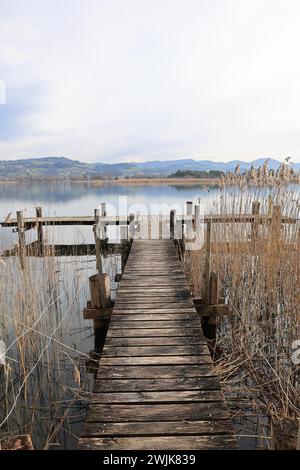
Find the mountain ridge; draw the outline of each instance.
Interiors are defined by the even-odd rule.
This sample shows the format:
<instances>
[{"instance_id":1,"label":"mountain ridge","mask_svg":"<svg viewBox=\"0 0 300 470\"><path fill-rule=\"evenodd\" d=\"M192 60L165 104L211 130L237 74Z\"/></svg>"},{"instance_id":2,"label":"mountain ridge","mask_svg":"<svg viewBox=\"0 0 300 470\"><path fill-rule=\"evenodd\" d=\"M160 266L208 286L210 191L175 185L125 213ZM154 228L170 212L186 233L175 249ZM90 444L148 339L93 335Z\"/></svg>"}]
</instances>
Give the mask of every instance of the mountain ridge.
<instances>
[{"instance_id":1,"label":"mountain ridge","mask_svg":"<svg viewBox=\"0 0 300 470\"><path fill-rule=\"evenodd\" d=\"M0 180L11 180L23 178L49 178L68 179L85 178L89 179L96 178L100 178L105 179L110 178L151 177L166 177L179 170L184 171L202 171L207 172L212 171L233 172L238 164L242 172L250 169L252 165L256 168L263 165L267 158L260 158L247 162L239 160L234 160L227 162L217 162L209 160L197 160L190 158L185 159L163 160L157 160L142 162L132 162L110 163L99 162L87 163L61 156L52 156L48 157L30 158L8 161L10 160L0 160ZM269 169L277 170L282 162L275 159L268 159L268 165ZM295 170L300 171L300 163L290 163Z\"/></svg>"}]
</instances>

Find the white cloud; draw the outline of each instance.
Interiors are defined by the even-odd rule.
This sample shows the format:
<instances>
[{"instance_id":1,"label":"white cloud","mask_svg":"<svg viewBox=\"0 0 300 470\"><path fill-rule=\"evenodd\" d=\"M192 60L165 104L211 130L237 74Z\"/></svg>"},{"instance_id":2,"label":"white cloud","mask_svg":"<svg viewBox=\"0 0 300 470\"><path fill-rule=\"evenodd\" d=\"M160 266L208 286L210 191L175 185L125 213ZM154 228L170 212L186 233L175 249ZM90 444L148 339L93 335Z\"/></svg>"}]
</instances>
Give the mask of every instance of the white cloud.
<instances>
[{"instance_id":1,"label":"white cloud","mask_svg":"<svg viewBox=\"0 0 300 470\"><path fill-rule=\"evenodd\" d=\"M66 0L62 1L0 0L0 78L6 81L8 101L26 107L9 119L21 132L0 141L0 159L47 155L64 155L83 160L116 160L190 157L223 160L238 158L250 159L266 155L279 158L288 155L300 162L300 58L299 39L300 2L296 0L142 0Z\"/></svg>"}]
</instances>

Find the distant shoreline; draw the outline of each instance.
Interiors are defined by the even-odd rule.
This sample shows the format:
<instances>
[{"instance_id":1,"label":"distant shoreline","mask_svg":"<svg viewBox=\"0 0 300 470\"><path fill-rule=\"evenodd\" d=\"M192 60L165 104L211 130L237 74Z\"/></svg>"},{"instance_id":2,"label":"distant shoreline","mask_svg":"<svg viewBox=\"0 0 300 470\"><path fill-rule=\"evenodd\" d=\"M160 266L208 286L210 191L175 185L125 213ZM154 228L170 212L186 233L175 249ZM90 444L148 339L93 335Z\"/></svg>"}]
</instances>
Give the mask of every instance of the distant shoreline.
<instances>
[{"instance_id":1,"label":"distant shoreline","mask_svg":"<svg viewBox=\"0 0 300 470\"><path fill-rule=\"evenodd\" d=\"M108 183L109 184L132 185L171 185L178 184L182 185L186 184L190 185L191 184L198 184L213 185L220 184L221 180L217 178L165 178L141 179L143 178L121 179L116 180L103 181L101 180L94 180L90 181L91 185L95 185L95 186ZM81 180L77 182L82 182Z\"/></svg>"},{"instance_id":2,"label":"distant shoreline","mask_svg":"<svg viewBox=\"0 0 300 470\"><path fill-rule=\"evenodd\" d=\"M129 179L121 178L116 180L72 180L54 179L50 180L44 179L4 180L0 180L0 184L33 183L54 183L58 182L63 183L84 183L88 184L92 186L98 186L115 184L124 185L142 185L140 186L148 185L192 185L196 184L201 185L221 185L221 179L217 178L156 178L150 179L144 178L135 178Z\"/></svg>"}]
</instances>

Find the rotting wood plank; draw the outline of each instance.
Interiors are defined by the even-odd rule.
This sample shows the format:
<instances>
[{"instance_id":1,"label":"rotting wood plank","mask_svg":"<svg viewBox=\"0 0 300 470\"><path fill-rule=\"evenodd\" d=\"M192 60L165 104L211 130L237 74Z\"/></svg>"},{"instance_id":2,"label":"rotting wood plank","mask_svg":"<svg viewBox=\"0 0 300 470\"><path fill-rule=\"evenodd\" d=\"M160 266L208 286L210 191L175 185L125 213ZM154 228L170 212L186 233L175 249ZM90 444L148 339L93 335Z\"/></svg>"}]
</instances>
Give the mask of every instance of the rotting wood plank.
<instances>
[{"instance_id":1,"label":"rotting wood plank","mask_svg":"<svg viewBox=\"0 0 300 470\"><path fill-rule=\"evenodd\" d=\"M138 337L134 338L130 337L129 338L121 337L123 338L115 337L106 338L105 345L108 346L114 345L125 346L144 346L161 345L170 346L172 345L177 346L189 344L190 345L197 344L206 343L205 337L202 332L202 336L179 336L167 337L169 336L161 337Z\"/></svg>"},{"instance_id":2,"label":"rotting wood plank","mask_svg":"<svg viewBox=\"0 0 300 470\"><path fill-rule=\"evenodd\" d=\"M109 378L150 378L154 376L158 378L194 377L199 377L214 376L211 364L199 365L171 365L173 367L161 365L150 365L136 366L132 365L122 366L102 366L100 362L100 366L98 372L98 376Z\"/></svg>"},{"instance_id":3,"label":"rotting wood plank","mask_svg":"<svg viewBox=\"0 0 300 470\"><path fill-rule=\"evenodd\" d=\"M114 438L103 438L83 437L79 442L79 449L86 450L103 450L107 449L122 450L170 450L174 449L187 450L193 449L196 450L227 449L237 449L236 437L228 434L223 435L204 436L200 435L186 436L158 436L160 437L139 436L132 438L124 438L120 437Z\"/></svg>"},{"instance_id":4,"label":"rotting wood plank","mask_svg":"<svg viewBox=\"0 0 300 470\"><path fill-rule=\"evenodd\" d=\"M155 313L146 311L143 313L128 314L127 312L119 313L115 313L115 314L111 323L111 327L118 321L126 322L135 321L151 322L156 319L159 318L160 321L169 320L198 320L198 316L194 312L188 313L182 312L180 309L171 313L162 313L162 311Z\"/></svg>"},{"instance_id":5,"label":"rotting wood plank","mask_svg":"<svg viewBox=\"0 0 300 470\"><path fill-rule=\"evenodd\" d=\"M117 320L113 318L110 325L110 329L133 329L131 328L139 329L143 328L144 329L149 329L157 328L155 329L174 328L184 328L182 327L189 328L199 328L199 321L197 318L185 319L187 318L182 319L170 320L169 319L161 321L162 320L151 319L151 321L143 321L143 324L140 320L136 321L132 320L128 321L121 320Z\"/></svg>"},{"instance_id":6,"label":"rotting wood plank","mask_svg":"<svg viewBox=\"0 0 300 470\"><path fill-rule=\"evenodd\" d=\"M161 345L157 346L112 346L106 345L103 350L105 358L110 357L128 357L137 356L141 357L146 356L170 356L179 355L183 356L208 354L208 348L206 344L202 343L194 345L174 346L165 346Z\"/></svg>"},{"instance_id":7,"label":"rotting wood plank","mask_svg":"<svg viewBox=\"0 0 300 470\"><path fill-rule=\"evenodd\" d=\"M93 404L87 416L86 422L122 422L130 421L134 422L139 421L171 421L188 420L186 421L213 419L221 419L229 417L227 406L223 400L222 401L206 402L183 402L164 404L129 404Z\"/></svg>"},{"instance_id":8,"label":"rotting wood plank","mask_svg":"<svg viewBox=\"0 0 300 470\"><path fill-rule=\"evenodd\" d=\"M173 356L146 356L138 357L134 356L128 357L103 357L101 361L101 365L103 366L140 365L166 365L197 364L211 364L211 359L208 353L207 355L199 355Z\"/></svg>"},{"instance_id":9,"label":"rotting wood plank","mask_svg":"<svg viewBox=\"0 0 300 470\"><path fill-rule=\"evenodd\" d=\"M118 291L109 327L85 424L82 429L78 448L83 449L218 449L237 448L237 442L234 436L227 409L218 379L215 375L208 348L174 244L172 240L134 240Z\"/></svg>"},{"instance_id":10,"label":"rotting wood plank","mask_svg":"<svg viewBox=\"0 0 300 470\"><path fill-rule=\"evenodd\" d=\"M91 403L115 403L119 404L134 403L162 403L187 402L205 402L210 401L214 402L223 400L223 396L220 390L186 390L182 391L164 391L146 392L147 391L140 392L104 392L94 393L91 399Z\"/></svg>"},{"instance_id":11,"label":"rotting wood plank","mask_svg":"<svg viewBox=\"0 0 300 470\"><path fill-rule=\"evenodd\" d=\"M100 377L97 378L95 385L94 392L125 392L138 391L142 393L149 391L162 391L166 390L170 391L183 390L220 390L220 385L216 376L211 377L197 377L157 378L152 377L147 379L143 379L139 378L135 379L128 378L124 379L111 379Z\"/></svg>"},{"instance_id":12,"label":"rotting wood plank","mask_svg":"<svg viewBox=\"0 0 300 470\"><path fill-rule=\"evenodd\" d=\"M202 336L202 331L201 326L188 328L186 325L185 327L171 328L149 328L141 327L143 328L114 329L110 328L107 334L107 337L134 337L156 337L183 336Z\"/></svg>"},{"instance_id":13,"label":"rotting wood plank","mask_svg":"<svg viewBox=\"0 0 300 470\"><path fill-rule=\"evenodd\" d=\"M176 435L207 435L230 434L232 430L227 420L223 420L208 421L175 421L153 422L151 426L149 426L149 422L101 423L92 423L86 422L83 426L81 434L83 436L103 437L118 436L139 436Z\"/></svg>"}]
</instances>

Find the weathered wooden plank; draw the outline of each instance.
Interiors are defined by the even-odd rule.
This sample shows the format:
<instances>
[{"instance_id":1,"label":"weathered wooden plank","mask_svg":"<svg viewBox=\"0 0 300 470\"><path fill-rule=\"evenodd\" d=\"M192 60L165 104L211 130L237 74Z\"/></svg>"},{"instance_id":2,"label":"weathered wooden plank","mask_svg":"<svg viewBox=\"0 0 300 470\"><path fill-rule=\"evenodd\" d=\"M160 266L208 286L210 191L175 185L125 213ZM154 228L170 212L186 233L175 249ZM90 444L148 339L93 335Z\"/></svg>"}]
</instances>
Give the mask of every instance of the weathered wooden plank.
<instances>
[{"instance_id":1,"label":"weathered wooden plank","mask_svg":"<svg viewBox=\"0 0 300 470\"><path fill-rule=\"evenodd\" d=\"M143 366L146 365L167 365L190 364L211 364L211 358L209 354L205 355L200 355L192 356L194 355L178 356L145 356L139 357L135 356L127 357L102 357L100 362L101 366L109 366L134 365L134 366L139 365Z\"/></svg>"},{"instance_id":2,"label":"weathered wooden plank","mask_svg":"<svg viewBox=\"0 0 300 470\"><path fill-rule=\"evenodd\" d=\"M194 377L214 376L211 365L173 365L172 367L168 366L158 365L132 366L116 366L112 367L108 366L102 366L100 362L100 366L98 372L97 377L108 378L150 378L155 377L159 378Z\"/></svg>"},{"instance_id":3,"label":"weathered wooden plank","mask_svg":"<svg viewBox=\"0 0 300 470\"><path fill-rule=\"evenodd\" d=\"M128 357L137 356L141 357L146 356L167 356L180 355L184 356L189 355L195 355L208 354L208 348L205 342L198 345L170 346L158 345L160 346L118 346L114 347L114 346L105 345L103 351L103 357L123 357L130 356Z\"/></svg>"},{"instance_id":4,"label":"weathered wooden plank","mask_svg":"<svg viewBox=\"0 0 300 470\"><path fill-rule=\"evenodd\" d=\"M120 437L112 438L93 438L89 437L80 439L78 448L84 450L103 450L107 449L120 450L150 450L179 450L195 450L199 449L203 450L218 449L237 449L236 439L230 435L203 436L194 435L192 436L170 436L148 437L150 436L131 438Z\"/></svg>"},{"instance_id":5,"label":"weathered wooden plank","mask_svg":"<svg viewBox=\"0 0 300 470\"><path fill-rule=\"evenodd\" d=\"M176 303L175 305L171 304L171 308L168 304L148 306L143 305L143 307L140 306L140 304L131 304L127 306L122 304L115 304L114 310L114 314L122 315L133 314L140 314L144 313L149 314L174 314L178 313L183 314L195 314L195 309L191 306L183 307L182 308L180 304Z\"/></svg>"},{"instance_id":6,"label":"weathered wooden plank","mask_svg":"<svg viewBox=\"0 0 300 470\"><path fill-rule=\"evenodd\" d=\"M203 335L201 327L194 327L188 328L186 325L185 327L171 328L141 328L135 329L131 328L125 329L114 329L110 328L108 332L107 337L144 337L167 336L165 337L174 336L199 336Z\"/></svg>"},{"instance_id":7,"label":"weathered wooden plank","mask_svg":"<svg viewBox=\"0 0 300 470\"><path fill-rule=\"evenodd\" d=\"M86 421L89 422L101 422L151 421L172 421L185 420L189 421L198 420L216 419L229 418L228 410L223 400L214 402L199 402L193 403L187 402L174 404L170 403L166 407L166 404L104 404L93 404L90 406Z\"/></svg>"},{"instance_id":8,"label":"weathered wooden plank","mask_svg":"<svg viewBox=\"0 0 300 470\"><path fill-rule=\"evenodd\" d=\"M176 275L176 273L175 272L171 274L170 270L168 275L167 273L167 269L169 268L166 268L166 273L165 273L161 270L157 271L157 274L155 271L149 270L149 273L146 273L144 269L139 272L130 272L125 271L123 275L126 278L129 274L131 281L134 281L134 279L138 279L141 282L148 282L152 280L154 282L159 283L159 278L161 281L170 280L174 281L174 284L177 280L181 282L181 283L185 282L181 275ZM150 284L147 286L150 287ZM171 286L166 286L169 287L173 287Z\"/></svg>"},{"instance_id":9,"label":"weathered wooden plank","mask_svg":"<svg viewBox=\"0 0 300 470\"><path fill-rule=\"evenodd\" d=\"M123 337L106 337L105 345L108 346L153 346L157 345L166 346L179 346L188 344L191 345L207 344L206 340L203 333L201 334L203 335L187 337L189 336L157 337L131 337L127 338Z\"/></svg>"},{"instance_id":10,"label":"weathered wooden plank","mask_svg":"<svg viewBox=\"0 0 300 470\"><path fill-rule=\"evenodd\" d=\"M124 272L123 277L124 279L129 280L127 279L134 280L136 277L140 280L146 281L146 279L150 282L155 281L159 281L159 279L166 279L166 278L174 280L174 281L178 279L181 280L186 280L185 276L181 273L150 273L143 272L137 273L130 273Z\"/></svg>"},{"instance_id":11,"label":"weathered wooden plank","mask_svg":"<svg viewBox=\"0 0 300 470\"><path fill-rule=\"evenodd\" d=\"M199 320L196 318L192 319L164 320L157 320L151 319L151 321L144 321L142 322L138 320L136 321L132 320L128 321L117 320L112 318L110 325L110 330L117 329L124 329L122 330L129 329L149 329L182 328L200 328Z\"/></svg>"},{"instance_id":12,"label":"weathered wooden plank","mask_svg":"<svg viewBox=\"0 0 300 470\"><path fill-rule=\"evenodd\" d=\"M150 277L157 276L163 276L168 277L170 274L170 270L168 270L167 266L164 270L160 269L154 269L145 267L142 269L135 269L137 268L131 269L125 269L124 274L129 275L133 275L144 276L146 275ZM178 269L174 269L172 270L172 274L176 274L176 273L180 275L182 271L179 267Z\"/></svg>"},{"instance_id":13,"label":"weathered wooden plank","mask_svg":"<svg viewBox=\"0 0 300 470\"><path fill-rule=\"evenodd\" d=\"M179 390L220 390L220 385L216 376L192 377L176 377L171 378L161 377L157 378L153 377L146 379L136 378L116 379L112 379L101 377L98 375L95 385L94 392L111 392L150 391L157 391L170 390L174 391Z\"/></svg>"},{"instance_id":14,"label":"weathered wooden plank","mask_svg":"<svg viewBox=\"0 0 300 470\"><path fill-rule=\"evenodd\" d=\"M232 428L226 419L221 421L221 420L184 421L171 421L153 422L150 427L148 422L107 423L84 423L81 433L83 437L88 436L99 437L124 436L122 437L135 436L147 436L190 435L211 435L226 434L230 435L232 432Z\"/></svg>"},{"instance_id":15,"label":"weathered wooden plank","mask_svg":"<svg viewBox=\"0 0 300 470\"><path fill-rule=\"evenodd\" d=\"M173 300L168 302L158 301L154 302L155 299L143 300L132 299L132 301L126 300L128 301L121 301L120 299L116 299L114 311L124 309L138 308L150 310L168 310L172 311L179 310L183 311L192 310L194 313L195 311L192 303L188 302L186 303L179 300L171 299Z\"/></svg>"},{"instance_id":16,"label":"weathered wooden plank","mask_svg":"<svg viewBox=\"0 0 300 470\"><path fill-rule=\"evenodd\" d=\"M199 316L195 312L189 313L185 313L180 310L170 313L166 313L157 312L159 313L154 313L147 311L143 313L138 312L134 314L120 313L113 313L111 320L111 325L116 321L122 321L126 322L135 321L139 321L141 326L141 322L147 322L151 321L158 319L161 321L170 320L190 320L199 321Z\"/></svg>"},{"instance_id":17,"label":"weathered wooden plank","mask_svg":"<svg viewBox=\"0 0 300 470\"><path fill-rule=\"evenodd\" d=\"M188 296L190 295L190 290L187 288L178 286L177 288L175 287L161 287L163 286L158 287L148 286L146 290L142 287L135 286L134 291L134 295L138 294L155 296L157 294L161 294L163 295L167 293L168 295L172 294L181 295L179 294L184 294ZM128 288L129 287L125 288L123 287L118 289L118 295L123 297L123 294L131 294L132 296L133 291L132 287Z\"/></svg>"},{"instance_id":18,"label":"weathered wooden plank","mask_svg":"<svg viewBox=\"0 0 300 470\"><path fill-rule=\"evenodd\" d=\"M153 422L150 427L148 422L131 423L85 423L80 434L84 437L102 437L121 436L125 437L132 436L174 436L178 435L182 436L205 435L211 435L226 434L231 435L232 429L227 420L221 420L207 421L171 421Z\"/></svg>"},{"instance_id":19,"label":"weathered wooden plank","mask_svg":"<svg viewBox=\"0 0 300 470\"><path fill-rule=\"evenodd\" d=\"M150 304L175 304L179 302L183 307L183 304L192 308L193 306L191 299L187 297L171 295L162 296L158 295L146 296L135 296L134 298L130 295L121 297L116 300L116 305L127 304L133 303L142 305L147 303ZM187 302L184 302L186 298Z\"/></svg>"},{"instance_id":20,"label":"weathered wooden plank","mask_svg":"<svg viewBox=\"0 0 300 470\"><path fill-rule=\"evenodd\" d=\"M172 403L176 402L180 403L191 402L195 403L198 402L212 402L223 401L223 393L219 390L187 390L183 391L162 391L148 392L144 391L132 392L102 392L94 393L91 398L90 402L91 406L95 403L101 404L102 403L115 403L119 404L134 403Z\"/></svg>"},{"instance_id":21,"label":"weathered wooden plank","mask_svg":"<svg viewBox=\"0 0 300 470\"><path fill-rule=\"evenodd\" d=\"M136 288L148 289L150 284L146 281L132 280L127 280L122 277L122 286L126 288L127 289L131 289L131 291ZM154 288L159 287L173 287L174 285L174 281L170 280L165 280L161 279L160 281L152 281L150 285ZM186 283L182 281L180 281L175 283L179 286L178 287L182 288L186 287Z\"/></svg>"}]
</instances>

